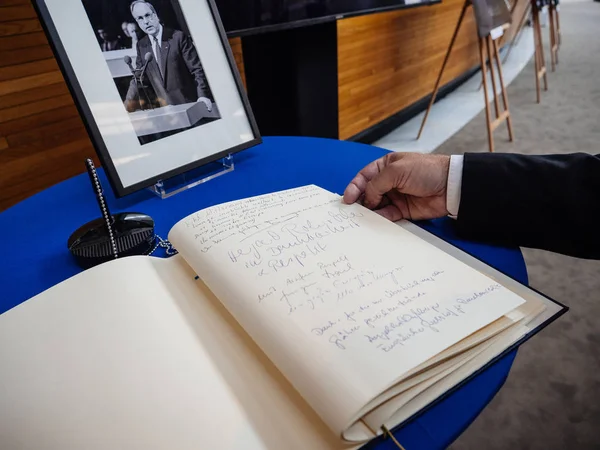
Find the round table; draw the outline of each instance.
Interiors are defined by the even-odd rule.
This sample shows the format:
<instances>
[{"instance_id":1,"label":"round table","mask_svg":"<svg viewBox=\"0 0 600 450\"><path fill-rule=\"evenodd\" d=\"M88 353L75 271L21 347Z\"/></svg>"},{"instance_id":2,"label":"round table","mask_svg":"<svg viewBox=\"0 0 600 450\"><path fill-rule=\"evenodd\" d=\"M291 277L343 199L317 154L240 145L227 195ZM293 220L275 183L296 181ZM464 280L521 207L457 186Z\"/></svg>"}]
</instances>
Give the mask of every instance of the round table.
<instances>
[{"instance_id":1,"label":"round table","mask_svg":"<svg viewBox=\"0 0 600 450\"><path fill-rule=\"evenodd\" d=\"M101 169L99 173L112 212L129 211L146 213L155 219L157 234L166 239L169 230L178 220L200 209L224 202L314 183L340 195L359 169L389 151L368 145L332 140L313 138L267 137L262 144L235 155L235 171L163 201L146 190L116 200ZM5 255L0 272L1 287L0 314L33 296L80 272L67 249L66 242L71 233L81 225L99 216L98 207L86 173L52 187L0 213L0 233L5 244ZM461 434L478 415L502 386L510 370L517 351L513 351L393 434L408 449L444 449ZM462 241L455 236L451 218L418 223L424 228L525 284L528 280L525 265L520 251ZM386 442L373 442L364 448L380 450L396 448L389 438Z\"/></svg>"}]
</instances>

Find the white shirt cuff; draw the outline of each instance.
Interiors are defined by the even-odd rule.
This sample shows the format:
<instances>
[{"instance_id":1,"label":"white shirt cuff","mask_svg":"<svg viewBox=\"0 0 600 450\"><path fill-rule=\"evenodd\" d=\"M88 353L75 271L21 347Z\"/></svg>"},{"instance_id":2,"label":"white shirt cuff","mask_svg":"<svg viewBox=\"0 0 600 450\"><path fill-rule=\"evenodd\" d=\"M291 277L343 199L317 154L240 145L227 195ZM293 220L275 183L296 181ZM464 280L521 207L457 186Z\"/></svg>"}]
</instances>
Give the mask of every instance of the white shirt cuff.
<instances>
[{"instance_id":1,"label":"white shirt cuff","mask_svg":"<svg viewBox=\"0 0 600 450\"><path fill-rule=\"evenodd\" d=\"M458 216L460 204L461 196L463 165L464 155L452 155L450 161L447 186L446 205L447 210L449 213L450 217L456 218Z\"/></svg>"}]
</instances>

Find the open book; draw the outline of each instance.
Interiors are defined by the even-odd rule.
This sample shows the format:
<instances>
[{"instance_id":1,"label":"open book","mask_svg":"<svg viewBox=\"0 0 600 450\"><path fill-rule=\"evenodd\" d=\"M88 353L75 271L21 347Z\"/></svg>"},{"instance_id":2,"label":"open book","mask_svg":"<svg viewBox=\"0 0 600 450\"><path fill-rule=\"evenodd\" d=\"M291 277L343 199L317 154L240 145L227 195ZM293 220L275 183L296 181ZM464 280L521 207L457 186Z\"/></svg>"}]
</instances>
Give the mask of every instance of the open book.
<instances>
[{"instance_id":1,"label":"open book","mask_svg":"<svg viewBox=\"0 0 600 450\"><path fill-rule=\"evenodd\" d=\"M87 449L124 448L165 449L331 449L356 448L406 421L565 311L564 307L538 294L408 222L394 224L359 205L345 205L338 196L313 185L215 206L186 217L173 227L168 237L181 254L169 259L130 257L104 264L73 277L0 316L0 357L3 369L0 396L0 438L3 448Z\"/></svg>"}]
</instances>

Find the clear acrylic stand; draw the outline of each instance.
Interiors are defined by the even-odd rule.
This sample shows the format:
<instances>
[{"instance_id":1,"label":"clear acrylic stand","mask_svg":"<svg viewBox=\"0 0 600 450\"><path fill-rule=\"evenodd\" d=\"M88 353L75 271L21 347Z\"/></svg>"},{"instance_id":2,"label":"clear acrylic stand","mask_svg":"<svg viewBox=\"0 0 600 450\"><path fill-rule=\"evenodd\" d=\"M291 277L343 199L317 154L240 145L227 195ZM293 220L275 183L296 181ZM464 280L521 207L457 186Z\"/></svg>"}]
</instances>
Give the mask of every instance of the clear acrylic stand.
<instances>
[{"instance_id":1,"label":"clear acrylic stand","mask_svg":"<svg viewBox=\"0 0 600 450\"><path fill-rule=\"evenodd\" d=\"M211 180L234 170L234 164L233 155L229 154L227 157L212 163L203 166L172 178L158 181L155 185L147 188L160 198L165 199Z\"/></svg>"}]
</instances>

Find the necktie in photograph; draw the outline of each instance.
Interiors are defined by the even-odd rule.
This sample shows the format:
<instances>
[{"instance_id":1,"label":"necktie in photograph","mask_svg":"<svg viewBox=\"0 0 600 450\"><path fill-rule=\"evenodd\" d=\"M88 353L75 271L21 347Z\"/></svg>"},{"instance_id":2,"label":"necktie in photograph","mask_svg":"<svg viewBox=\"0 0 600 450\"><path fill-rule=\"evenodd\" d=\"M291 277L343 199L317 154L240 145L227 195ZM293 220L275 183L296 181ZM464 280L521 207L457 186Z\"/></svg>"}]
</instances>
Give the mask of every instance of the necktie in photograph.
<instances>
[{"instance_id":1,"label":"necktie in photograph","mask_svg":"<svg viewBox=\"0 0 600 450\"><path fill-rule=\"evenodd\" d=\"M153 37L155 44L156 61L161 75L164 79L164 75L162 71L162 59L161 46L156 36Z\"/></svg>"}]
</instances>

